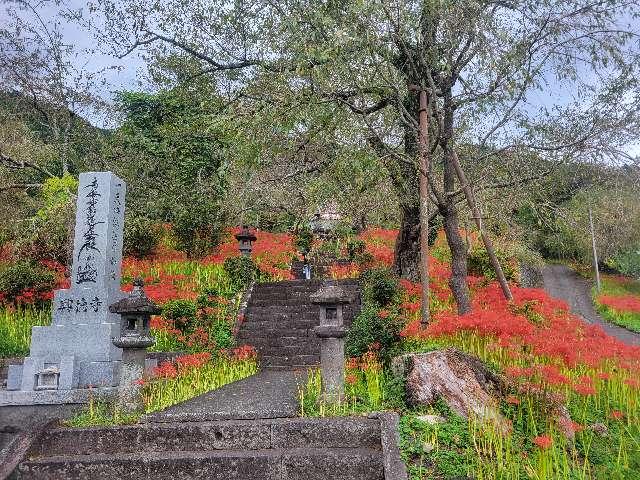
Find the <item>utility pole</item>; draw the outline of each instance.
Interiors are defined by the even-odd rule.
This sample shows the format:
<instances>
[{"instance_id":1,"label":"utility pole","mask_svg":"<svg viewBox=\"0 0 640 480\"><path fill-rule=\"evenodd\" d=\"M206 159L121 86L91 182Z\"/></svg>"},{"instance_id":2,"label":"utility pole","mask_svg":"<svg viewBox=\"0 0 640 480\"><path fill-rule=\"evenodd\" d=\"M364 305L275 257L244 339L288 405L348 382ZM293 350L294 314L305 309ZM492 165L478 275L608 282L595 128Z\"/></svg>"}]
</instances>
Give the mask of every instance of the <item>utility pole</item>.
<instances>
[{"instance_id":1,"label":"utility pole","mask_svg":"<svg viewBox=\"0 0 640 480\"><path fill-rule=\"evenodd\" d=\"M421 325L426 326L429 322L430 318L429 303L429 274L428 270L429 262L429 247L428 243L429 225L429 200L428 183L429 161L429 144L428 131L429 127L428 104L427 93L425 89L412 86L411 90L418 90L419 94L419 197L420 231L420 262L422 306L421 311Z\"/></svg>"},{"instance_id":2,"label":"utility pole","mask_svg":"<svg viewBox=\"0 0 640 480\"><path fill-rule=\"evenodd\" d=\"M596 287L599 292L601 290L601 284L598 263L598 258L596 244L594 226L592 212L591 204L589 204L589 217L591 238L592 242L593 261L594 271L595 269Z\"/></svg>"}]
</instances>

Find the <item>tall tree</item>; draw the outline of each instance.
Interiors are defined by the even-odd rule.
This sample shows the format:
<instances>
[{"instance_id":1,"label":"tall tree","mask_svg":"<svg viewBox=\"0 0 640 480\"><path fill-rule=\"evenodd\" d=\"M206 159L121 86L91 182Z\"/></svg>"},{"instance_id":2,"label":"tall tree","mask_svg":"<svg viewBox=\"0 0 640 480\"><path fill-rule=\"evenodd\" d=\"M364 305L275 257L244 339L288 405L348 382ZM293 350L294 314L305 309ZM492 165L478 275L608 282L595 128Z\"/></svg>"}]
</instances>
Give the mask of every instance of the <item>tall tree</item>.
<instances>
[{"instance_id":1,"label":"tall tree","mask_svg":"<svg viewBox=\"0 0 640 480\"><path fill-rule=\"evenodd\" d=\"M121 56L142 47L158 58L175 51L191 57L201 64L201 74L216 76L219 86L242 97L275 99L292 95L313 102L331 103L335 109L349 111L354 128L360 129L359 141L377 152L388 170L398 196L402 218L396 253L397 271L407 278L419 277L419 219L417 161L418 106L416 96L408 90L413 85L428 91L430 100L432 168L429 177L433 211L441 215L452 256L451 285L460 313L470 310L465 246L459 230L459 204L465 201L465 190L514 187L537 172L516 179L508 162L533 151L553 163L579 154L584 161L624 158L623 147L638 126L638 24L635 19L639 1L618 0L513 0L477 0L462 2L451 0L373 0L369 2L251 1L197 0L186 8L177 0L162 3L124 0L100 0L107 26L105 35ZM456 163L469 170L494 157L506 162L502 177L485 179L480 175L462 181ZM562 98L555 105L538 99L560 93Z\"/></svg>"},{"instance_id":2,"label":"tall tree","mask_svg":"<svg viewBox=\"0 0 640 480\"><path fill-rule=\"evenodd\" d=\"M94 93L102 82L100 78L101 72L90 73L79 63L77 50L65 41L61 28L62 12L51 13L51 9L57 2L39 2L28 0L17 0L2 7L3 22L0 26L0 85L2 120L10 123L24 122L38 139L52 148L55 157L45 163L36 157L22 156L16 146L20 141L0 143L0 166L12 174L9 178L13 181L0 185L0 189L17 189L39 187L44 179L67 174L76 169L80 154L87 155L96 139L87 140L87 136L97 134L96 130L82 117L104 102Z\"/></svg>"}]
</instances>

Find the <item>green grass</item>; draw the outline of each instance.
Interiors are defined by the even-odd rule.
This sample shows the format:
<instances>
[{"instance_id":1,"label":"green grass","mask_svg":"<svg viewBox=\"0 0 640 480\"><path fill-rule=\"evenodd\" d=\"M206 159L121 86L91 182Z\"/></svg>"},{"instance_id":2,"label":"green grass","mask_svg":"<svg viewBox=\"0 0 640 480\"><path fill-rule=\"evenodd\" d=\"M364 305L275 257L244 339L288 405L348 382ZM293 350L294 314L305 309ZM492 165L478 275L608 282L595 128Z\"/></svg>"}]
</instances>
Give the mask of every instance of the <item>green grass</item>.
<instances>
[{"instance_id":1,"label":"green grass","mask_svg":"<svg viewBox=\"0 0 640 480\"><path fill-rule=\"evenodd\" d=\"M9 307L4 307L0 306L0 358L24 356L29 354L32 326L50 325L51 320L51 313L49 308L39 308L27 306Z\"/></svg>"},{"instance_id":2,"label":"green grass","mask_svg":"<svg viewBox=\"0 0 640 480\"><path fill-rule=\"evenodd\" d=\"M631 279L626 279L622 282L619 277L604 275L601 278L601 289L599 292L594 288L592 291L592 295L596 309L601 316L610 322L628 329L632 331L640 333L640 313L627 311L618 310L602 304L598 302L598 295L623 296L635 296L640 298L640 281Z\"/></svg>"},{"instance_id":3,"label":"green grass","mask_svg":"<svg viewBox=\"0 0 640 480\"><path fill-rule=\"evenodd\" d=\"M219 358L200 367L188 369L175 378L163 379L153 379L146 384L143 391L146 413L162 410L171 406L220 387L229 383L240 380L258 372L256 359L240 360L224 357Z\"/></svg>"},{"instance_id":4,"label":"green grass","mask_svg":"<svg viewBox=\"0 0 640 480\"><path fill-rule=\"evenodd\" d=\"M144 385L143 390L144 408L134 413L123 413L114 402L104 402L91 397L87 406L71 418L65 421L64 425L71 427L111 426L137 423L143 414L162 410L178 403L188 400L201 394L221 387L229 383L243 379L257 372L257 363L255 359L238 360L233 358L221 357L198 367L187 368L180 371L176 378L157 378L147 381Z\"/></svg>"}]
</instances>

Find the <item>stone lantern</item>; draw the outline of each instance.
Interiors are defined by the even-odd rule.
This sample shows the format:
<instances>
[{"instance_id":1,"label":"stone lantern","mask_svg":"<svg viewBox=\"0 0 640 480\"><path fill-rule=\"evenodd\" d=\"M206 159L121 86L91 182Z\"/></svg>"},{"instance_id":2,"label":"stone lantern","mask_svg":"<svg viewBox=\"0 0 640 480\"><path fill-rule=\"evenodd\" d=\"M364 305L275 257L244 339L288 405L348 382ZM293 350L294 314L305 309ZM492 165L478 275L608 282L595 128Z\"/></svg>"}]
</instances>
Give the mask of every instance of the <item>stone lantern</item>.
<instances>
[{"instance_id":1,"label":"stone lantern","mask_svg":"<svg viewBox=\"0 0 640 480\"><path fill-rule=\"evenodd\" d=\"M344 325L343 314L343 306L353 300L337 285L325 285L311 296L312 303L319 305L320 313L320 325L313 329L315 335L321 339L321 370L324 399L330 402L342 401L344 395L345 369L344 344L344 338L347 331Z\"/></svg>"},{"instance_id":2,"label":"stone lantern","mask_svg":"<svg viewBox=\"0 0 640 480\"><path fill-rule=\"evenodd\" d=\"M252 244L257 238L249 229L247 225L243 225L241 231L234 236L238 241L240 253L244 256L250 256L252 251Z\"/></svg>"},{"instance_id":3,"label":"stone lantern","mask_svg":"<svg viewBox=\"0 0 640 480\"><path fill-rule=\"evenodd\" d=\"M137 410L142 406L141 389L141 380L144 373L146 350L155 343L155 339L150 335L150 316L160 313L161 309L144 294L142 279L138 278L134 281L133 291L127 296L109 307L110 312L119 314L121 318L120 327L120 336L112 339L114 345L122 349L122 359L120 371L118 402L122 409L129 412Z\"/></svg>"}]
</instances>

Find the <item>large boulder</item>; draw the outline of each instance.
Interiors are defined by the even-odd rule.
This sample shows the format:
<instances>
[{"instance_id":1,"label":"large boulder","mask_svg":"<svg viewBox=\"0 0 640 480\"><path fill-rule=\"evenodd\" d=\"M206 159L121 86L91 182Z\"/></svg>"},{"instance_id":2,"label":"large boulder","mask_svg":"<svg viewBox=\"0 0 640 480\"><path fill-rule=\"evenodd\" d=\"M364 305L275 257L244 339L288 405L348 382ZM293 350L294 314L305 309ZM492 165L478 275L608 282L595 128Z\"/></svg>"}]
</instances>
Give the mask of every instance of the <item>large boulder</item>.
<instances>
[{"instance_id":1,"label":"large boulder","mask_svg":"<svg viewBox=\"0 0 640 480\"><path fill-rule=\"evenodd\" d=\"M406 392L407 400L412 406L430 405L440 398L456 413L466 418L473 417L485 420L493 420L502 425L506 424L499 411L499 401L505 389L505 385L502 379L491 371L477 358L453 348L431 352L406 354L393 359L392 368L395 374L406 378Z\"/></svg>"}]
</instances>

